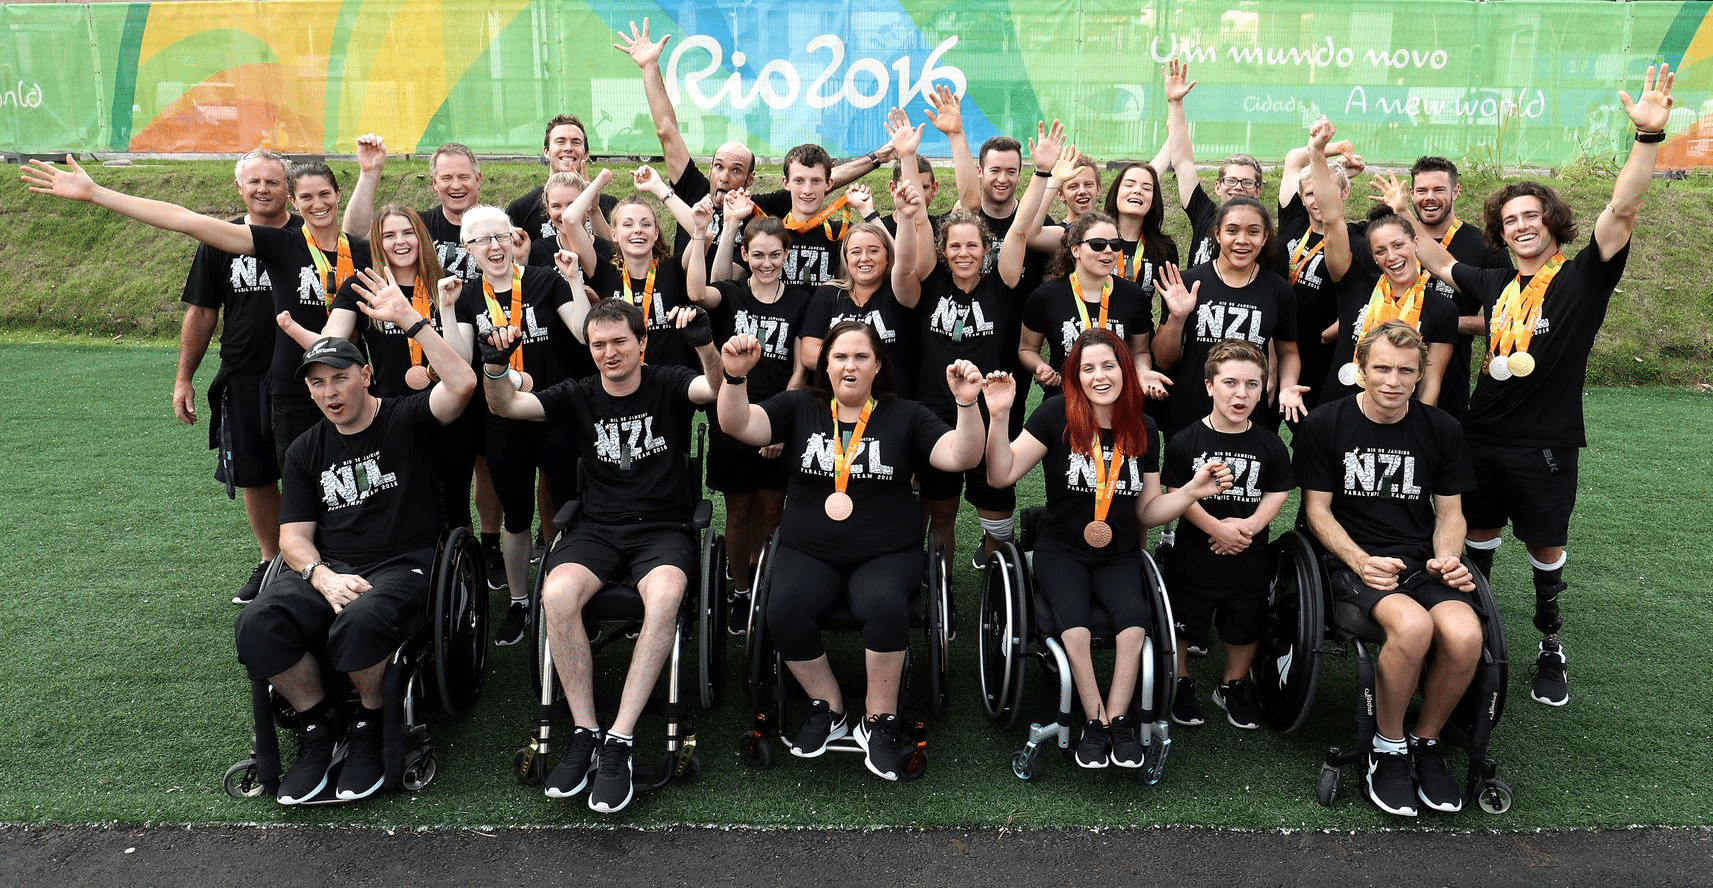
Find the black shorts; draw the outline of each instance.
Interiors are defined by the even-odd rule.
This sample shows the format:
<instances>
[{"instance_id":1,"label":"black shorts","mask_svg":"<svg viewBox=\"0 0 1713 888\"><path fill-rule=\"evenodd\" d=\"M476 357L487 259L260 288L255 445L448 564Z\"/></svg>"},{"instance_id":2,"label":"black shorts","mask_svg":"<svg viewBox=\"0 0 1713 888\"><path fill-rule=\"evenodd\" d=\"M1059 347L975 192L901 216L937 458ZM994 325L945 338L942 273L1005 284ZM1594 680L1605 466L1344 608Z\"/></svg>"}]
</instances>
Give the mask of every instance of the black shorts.
<instances>
[{"instance_id":1,"label":"black shorts","mask_svg":"<svg viewBox=\"0 0 1713 888\"><path fill-rule=\"evenodd\" d=\"M1037 591L1044 596L1056 624L1056 635L1072 628L1095 629L1094 609L1097 605L1107 616L1110 629L1114 635L1127 629L1145 627L1151 622L1152 604L1145 592L1140 551L1125 554L1101 563L1085 563L1067 552L1043 545L1034 551L1033 574Z\"/></svg>"},{"instance_id":2,"label":"black shorts","mask_svg":"<svg viewBox=\"0 0 1713 888\"><path fill-rule=\"evenodd\" d=\"M1172 606L1176 634L1182 639L1199 647L1207 646L1210 627L1217 627L1219 638L1228 645L1243 646L1259 640L1267 619L1268 579L1268 551L1265 537L1256 539L1246 551L1237 555L1217 555L1209 551L1191 551L1185 533L1180 530L1168 567L1168 596ZM1199 537L1194 544L1206 547L1206 537Z\"/></svg>"},{"instance_id":3,"label":"black shorts","mask_svg":"<svg viewBox=\"0 0 1713 888\"><path fill-rule=\"evenodd\" d=\"M925 557L917 548L831 563L781 543L769 565L769 587L766 617L774 646L784 659L795 662L813 660L825 654L821 633L826 617L846 608L861 627L865 650L882 653L908 650L912 594L921 588Z\"/></svg>"},{"instance_id":4,"label":"black shorts","mask_svg":"<svg viewBox=\"0 0 1713 888\"><path fill-rule=\"evenodd\" d=\"M1450 601L1460 601L1476 608L1472 595L1445 585L1432 576L1419 560L1404 559L1409 565L1402 574L1398 588L1390 592L1377 590L1365 584L1355 572L1341 565L1333 570L1329 578L1335 600L1353 604L1372 620L1373 607L1392 594L1404 594L1429 611L1438 605Z\"/></svg>"},{"instance_id":5,"label":"black shorts","mask_svg":"<svg viewBox=\"0 0 1713 888\"><path fill-rule=\"evenodd\" d=\"M707 487L725 494L750 494L761 490L785 491L790 474L785 457L765 458L760 455L760 448L745 444L718 430L716 425L710 425L706 473Z\"/></svg>"},{"instance_id":6,"label":"black shorts","mask_svg":"<svg viewBox=\"0 0 1713 888\"><path fill-rule=\"evenodd\" d=\"M235 624L237 654L253 679L266 679L287 670L308 653L339 672L356 672L386 660L420 622L427 606L433 549L423 549L361 567L334 560L327 565L339 573L355 573L368 580L372 587L335 614L327 600L295 571L285 568L238 614Z\"/></svg>"},{"instance_id":7,"label":"black shorts","mask_svg":"<svg viewBox=\"0 0 1713 888\"><path fill-rule=\"evenodd\" d=\"M603 582L638 585L649 572L659 566L671 566L680 569L689 582L695 575L698 554L694 535L682 527L652 523L600 525L585 521L572 528L544 558L540 569L544 577L560 565L580 564Z\"/></svg>"},{"instance_id":8,"label":"black shorts","mask_svg":"<svg viewBox=\"0 0 1713 888\"><path fill-rule=\"evenodd\" d=\"M1463 511L1468 527L1475 530L1502 529L1509 521L1517 538L1527 545L1539 547L1561 547L1567 544L1569 524L1575 503L1580 450L1572 447L1547 449L1494 444L1470 439L1467 444L1477 481L1476 490L1463 496Z\"/></svg>"},{"instance_id":9,"label":"black shorts","mask_svg":"<svg viewBox=\"0 0 1713 888\"><path fill-rule=\"evenodd\" d=\"M965 472L944 472L924 463L918 466L916 475L920 490L919 495L924 502L955 500L962 492L966 501L978 509L996 512L1014 512L1016 507L1016 490L1014 486L995 488L988 485L986 478L986 461Z\"/></svg>"},{"instance_id":10,"label":"black shorts","mask_svg":"<svg viewBox=\"0 0 1713 888\"><path fill-rule=\"evenodd\" d=\"M272 486L281 479L280 464L276 458L267 394L268 376L264 373L222 372L208 391L210 407L210 447L221 453L215 472L215 480L241 488Z\"/></svg>"},{"instance_id":11,"label":"black shorts","mask_svg":"<svg viewBox=\"0 0 1713 888\"><path fill-rule=\"evenodd\" d=\"M287 450L294 441L323 418L321 411L305 394L301 397L282 397L276 392L270 395L271 407L270 412L274 452L278 464L283 467Z\"/></svg>"}]
</instances>

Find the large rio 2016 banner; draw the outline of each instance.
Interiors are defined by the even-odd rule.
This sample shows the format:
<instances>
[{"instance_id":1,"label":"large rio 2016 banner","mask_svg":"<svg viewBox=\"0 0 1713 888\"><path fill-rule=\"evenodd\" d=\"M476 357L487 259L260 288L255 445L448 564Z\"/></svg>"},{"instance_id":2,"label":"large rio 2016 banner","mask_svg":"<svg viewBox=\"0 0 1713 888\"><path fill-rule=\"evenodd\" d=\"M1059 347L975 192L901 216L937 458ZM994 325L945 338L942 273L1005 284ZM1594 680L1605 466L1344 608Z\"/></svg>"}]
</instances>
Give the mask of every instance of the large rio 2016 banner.
<instances>
[{"instance_id":1,"label":"large rio 2016 banner","mask_svg":"<svg viewBox=\"0 0 1713 888\"><path fill-rule=\"evenodd\" d=\"M705 154L731 139L772 157L810 140L846 156L882 143L885 111L902 104L920 121L927 91L942 81L962 91L972 144L994 134L1029 135L1040 118L1064 120L1076 144L1100 160L1152 155L1165 137L1160 67L1168 58L1186 59L1200 85L1190 100L1198 152L1207 159L1242 150L1273 159L1303 140L1306 123L1325 113L1373 160L1398 163L1432 152L1508 166L1544 166L1612 157L1629 137L1616 90L1638 91L1648 64L1664 60L1681 72L1665 167L1713 166L1713 5L1706 2L1467 2L1463 0L1170 0L1118 2L1099 0L894 0L695 2L691 0L284 0L280 2L188 2L7 5L0 8L7 38L0 48L0 139L14 152L236 153L260 146L291 152L347 153L362 132L381 132L395 151L422 151L455 140L487 153L538 151L544 121L565 110L585 118L596 154L653 154L659 151L635 64L611 47L615 30L648 17L657 34L674 35L662 63L691 151ZM945 156L945 139L932 132L924 151Z\"/></svg>"}]
</instances>

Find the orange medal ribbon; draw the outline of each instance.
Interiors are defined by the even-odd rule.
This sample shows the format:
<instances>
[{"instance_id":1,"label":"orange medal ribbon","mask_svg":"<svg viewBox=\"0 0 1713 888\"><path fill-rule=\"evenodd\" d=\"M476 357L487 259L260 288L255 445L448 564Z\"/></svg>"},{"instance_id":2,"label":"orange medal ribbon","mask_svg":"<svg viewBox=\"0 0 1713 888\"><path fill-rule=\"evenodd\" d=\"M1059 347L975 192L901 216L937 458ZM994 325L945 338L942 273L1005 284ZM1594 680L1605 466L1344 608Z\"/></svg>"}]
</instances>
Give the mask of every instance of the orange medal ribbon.
<instances>
[{"instance_id":1,"label":"orange medal ribbon","mask_svg":"<svg viewBox=\"0 0 1713 888\"><path fill-rule=\"evenodd\" d=\"M1069 277L1076 307L1084 330L1092 329L1090 322L1091 318L1084 299L1079 277L1073 272ZM1103 281L1098 312L1098 325L1102 328L1107 328L1110 297L1114 287L1112 279L1108 277Z\"/></svg>"},{"instance_id":2,"label":"orange medal ribbon","mask_svg":"<svg viewBox=\"0 0 1713 888\"><path fill-rule=\"evenodd\" d=\"M1113 493L1124 457L1122 448L1115 440L1110 463L1102 460L1104 450L1101 444L1100 437L1097 432L1092 443L1092 455L1096 470L1096 484L1094 518L1096 522L1104 522L1110 509Z\"/></svg>"},{"instance_id":3,"label":"orange medal ribbon","mask_svg":"<svg viewBox=\"0 0 1713 888\"><path fill-rule=\"evenodd\" d=\"M1462 220L1454 215L1450 226L1440 242L1441 247L1449 250L1451 241L1463 224Z\"/></svg>"},{"instance_id":4,"label":"orange medal ribbon","mask_svg":"<svg viewBox=\"0 0 1713 888\"><path fill-rule=\"evenodd\" d=\"M872 396L866 403L853 430L848 446L839 433L838 404L836 398L831 400L831 409L835 454L835 468L834 481L835 491L841 494L845 493L848 486L851 465L859 449L866 426L877 403Z\"/></svg>"},{"instance_id":5,"label":"orange medal ribbon","mask_svg":"<svg viewBox=\"0 0 1713 888\"><path fill-rule=\"evenodd\" d=\"M792 214L788 212L782 221L783 226L792 232L801 233L808 231L818 225L822 226L828 239L832 241L842 240L850 225L850 214L847 195L840 196L807 220L794 221ZM842 227L838 236L834 235L830 217L842 211L841 223Z\"/></svg>"},{"instance_id":6,"label":"orange medal ribbon","mask_svg":"<svg viewBox=\"0 0 1713 888\"><path fill-rule=\"evenodd\" d=\"M1508 284L1495 305L1490 326L1491 355L1508 356L1515 352L1527 353L1539 318L1547 288L1567 260L1563 252L1557 252L1525 288L1520 287L1520 274Z\"/></svg>"},{"instance_id":7,"label":"orange medal ribbon","mask_svg":"<svg viewBox=\"0 0 1713 888\"><path fill-rule=\"evenodd\" d=\"M324 299L326 307L330 309L336 297L340 284L354 275L355 271L348 235L342 231L338 234L336 266L330 263L315 241L308 227L304 226L301 230L309 250L310 255L324 286Z\"/></svg>"},{"instance_id":8,"label":"orange medal ribbon","mask_svg":"<svg viewBox=\"0 0 1713 888\"><path fill-rule=\"evenodd\" d=\"M1305 234L1290 259L1290 272L1289 281L1293 284L1297 283L1302 273L1310 261L1325 248L1326 241L1324 236L1317 242L1312 249L1308 249L1308 243L1312 236L1312 231Z\"/></svg>"},{"instance_id":9,"label":"orange medal ribbon","mask_svg":"<svg viewBox=\"0 0 1713 888\"><path fill-rule=\"evenodd\" d=\"M438 331L438 324L434 324L437 314L437 310L433 304L432 296L425 293L418 293L414 285L400 285L401 289L405 287L410 287L412 291L411 298L413 306L422 317L429 318ZM410 363L412 367L423 365L422 348L415 338L407 337L410 353Z\"/></svg>"},{"instance_id":10,"label":"orange medal ribbon","mask_svg":"<svg viewBox=\"0 0 1713 888\"><path fill-rule=\"evenodd\" d=\"M1426 272L1420 274L1414 284L1400 297L1394 299L1390 279L1382 275L1376 284L1363 316L1361 328L1354 336L1357 341L1380 325L1392 320L1401 320L1420 331L1420 316L1425 299L1425 290L1430 277ZM1356 386L1358 362L1353 355L1350 364L1340 369L1339 381L1348 386Z\"/></svg>"},{"instance_id":11,"label":"orange medal ribbon","mask_svg":"<svg viewBox=\"0 0 1713 888\"><path fill-rule=\"evenodd\" d=\"M514 264L511 295L511 313L507 315L498 301L492 286L484 276L482 286L490 317L496 328L510 324L518 326L521 333L527 334L522 318L523 300L522 267ZM523 349L521 346L512 352L509 361L510 368L521 373L524 369Z\"/></svg>"},{"instance_id":12,"label":"orange medal ribbon","mask_svg":"<svg viewBox=\"0 0 1713 888\"><path fill-rule=\"evenodd\" d=\"M655 282L658 263L652 261L645 279L640 308L644 316L645 330L652 321L652 305L655 294ZM637 303L630 283L631 279L627 268L623 275L623 296L625 301L634 305ZM642 352L642 358L646 364L646 344Z\"/></svg>"}]
</instances>

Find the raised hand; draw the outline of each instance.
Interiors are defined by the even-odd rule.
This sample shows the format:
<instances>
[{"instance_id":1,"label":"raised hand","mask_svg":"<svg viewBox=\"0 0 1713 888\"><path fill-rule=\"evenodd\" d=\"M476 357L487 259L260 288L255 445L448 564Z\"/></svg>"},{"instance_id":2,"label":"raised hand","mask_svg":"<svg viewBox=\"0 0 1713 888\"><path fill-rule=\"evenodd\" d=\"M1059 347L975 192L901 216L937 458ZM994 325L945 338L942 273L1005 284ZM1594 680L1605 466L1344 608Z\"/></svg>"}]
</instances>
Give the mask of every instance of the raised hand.
<instances>
[{"instance_id":1,"label":"raised hand","mask_svg":"<svg viewBox=\"0 0 1713 888\"><path fill-rule=\"evenodd\" d=\"M1075 145L1066 147L1061 156L1050 170L1053 180L1061 185L1061 186L1075 176L1078 169L1079 160L1083 157Z\"/></svg>"},{"instance_id":2,"label":"raised hand","mask_svg":"<svg viewBox=\"0 0 1713 888\"><path fill-rule=\"evenodd\" d=\"M367 174L376 174L383 171L387 155L384 139L376 134L370 133L361 136L356 140L357 150L357 155L360 171Z\"/></svg>"},{"instance_id":3,"label":"raised hand","mask_svg":"<svg viewBox=\"0 0 1713 888\"><path fill-rule=\"evenodd\" d=\"M693 233L699 235L707 232L713 217L713 199L711 195L706 195L691 206L691 214L693 221Z\"/></svg>"},{"instance_id":4,"label":"raised hand","mask_svg":"<svg viewBox=\"0 0 1713 888\"><path fill-rule=\"evenodd\" d=\"M1308 148L1324 156L1327 152L1327 148L1332 138L1336 133L1336 127L1324 116L1315 121L1310 127Z\"/></svg>"},{"instance_id":5,"label":"raised hand","mask_svg":"<svg viewBox=\"0 0 1713 888\"><path fill-rule=\"evenodd\" d=\"M562 249L556 251L554 255L554 262L562 278L569 282L579 281L582 279L579 259L576 252Z\"/></svg>"},{"instance_id":6,"label":"raised hand","mask_svg":"<svg viewBox=\"0 0 1713 888\"><path fill-rule=\"evenodd\" d=\"M1195 308L1199 294L1200 282L1198 281L1189 289L1185 288L1181 274L1177 266L1167 263L1160 270L1156 278L1157 289L1171 316L1176 317L1187 317Z\"/></svg>"},{"instance_id":7,"label":"raised hand","mask_svg":"<svg viewBox=\"0 0 1713 888\"><path fill-rule=\"evenodd\" d=\"M1233 481L1232 471L1225 463L1218 461L1208 461L1198 470L1188 486L1197 500L1217 495L1231 488Z\"/></svg>"},{"instance_id":8,"label":"raised hand","mask_svg":"<svg viewBox=\"0 0 1713 888\"><path fill-rule=\"evenodd\" d=\"M630 33L628 37L622 32L618 32L618 41L613 44L614 48L629 55L639 67L646 68L651 65L658 65L665 46L671 38L670 34L663 37L657 42L650 40L650 19L645 18L639 32L635 21L630 21Z\"/></svg>"},{"instance_id":9,"label":"raised hand","mask_svg":"<svg viewBox=\"0 0 1713 888\"><path fill-rule=\"evenodd\" d=\"M1173 58L1169 63L1165 71L1165 91L1168 102L1181 102L1193 89L1198 82L1188 80L1188 63Z\"/></svg>"},{"instance_id":10,"label":"raised hand","mask_svg":"<svg viewBox=\"0 0 1713 888\"><path fill-rule=\"evenodd\" d=\"M967 404L976 402L982 395L984 376L976 365L967 360L960 359L947 366L946 376L948 385L956 403Z\"/></svg>"},{"instance_id":11,"label":"raised hand","mask_svg":"<svg viewBox=\"0 0 1713 888\"><path fill-rule=\"evenodd\" d=\"M440 279L436 285L441 306L454 306L461 298L463 287L463 280L455 275L449 275Z\"/></svg>"},{"instance_id":12,"label":"raised hand","mask_svg":"<svg viewBox=\"0 0 1713 888\"><path fill-rule=\"evenodd\" d=\"M386 268L384 278L372 268L359 269L353 288L360 297L359 308L367 317L391 323L401 329L408 329L423 317L415 308L410 299L406 298L394 279L390 268Z\"/></svg>"},{"instance_id":13,"label":"raised hand","mask_svg":"<svg viewBox=\"0 0 1713 888\"><path fill-rule=\"evenodd\" d=\"M1663 63L1656 68L1650 65L1646 74L1643 94L1637 99L1633 99L1627 91L1619 91L1619 97L1637 130L1645 132L1660 132L1666 129L1674 102L1671 92L1675 82L1675 73L1671 72L1669 65Z\"/></svg>"},{"instance_id":14,"label":"raised hand","mask_svg":"<svg viewBox=\"0 0 1713 888\"><path fill-rule=\"evenodd\" d=\"M949 136L963 134L964 124L961 109L961 97L949 85L942 83L936 85L934 90L928 97L931 107L925 111L930 121L937 130Z\"/></svg>"},{"instance_id":15,"label":"raised hand","mask_svg":"<svg viewBox=\"0 0 1713 888\"><path fill-rule=\"evenodd\" d=\"M1037 136L1029 141L1028 147L1030 152L1033 167L1037 170L1053 171L1059 162L1065 146L1065 131L1060 121L1054 120L1050 127L1043 121L1038 123Z\"/></svg>"},{"instance_id":16,"label":"raised hand","mask_svg":"<svg viewBox=\"0 0 1713 888\"><path fill-rule=\"evenodd\" d=\"M762 354L759 341L755 336L747 334L738 334L729 338L723 346L721 352L722 363L726 373L735 376L745 376L758 364Z\"/></svg>"},{"instance_id":17,"label":"raised hand","mask_svg":"<svg viewBox=\"0 0 1713 888\"><path fill-rule=\"evenodd\" d=\"M724 218L727 225L737 225L748 219L755 212L755 206L747 188L738 187L727 191L724 196Z\"/></svg>"},{"instance_id":18,"label":"raised hand","mask_svg":"<svg viewBox=\"0 0 1713 888\"><path fill-rule=\"evenodd\" d=\"M62 170L44 161L32 159L21 170L21 178L32 192L47 194L74 200L87 201L92 199L96 184L70 153L65 156L70 170Z\"/></svg>"},{"instance_id":19,"label":"raised hand","mask_svg":"<svg viewBox=\"0 0 1713 888\"><path fill-rule=\"evenodd\" d=\"M644 164L632 172L633 183L636 189L649 194L662 201L666 200L671 193L670 185L651 166Z\"/></svg>"},{"instance_id":20,"label":"raised hand","mask_svg":"<svg viewBox=\"0 0 1713 888\"><path fill-rule=\"evenodd\" d=\"M846 192L847 204L858 212L859 217L868 215L874 209L871 189L866 185L859 182L850 186Z\"/></svg>"},{"instance_id":21,"label":"raised hand","mask_svg":"<svg viewBox=\"0 0 1713 888\"><path fill-rule=\"evenodd\" d=\"M1010 374L1004 371L994 371L985 378L982 395L988 407L990 414L1009 411L1015 403L1016 381Z\"/></svg>"},{"instance_id":22,"label":"raised hand","mask_svg":"<svg viewBox=\"0 0 1713 888\"><path fill-rule=\"evenodd\" d=\"M1383 176L1376 176L1369 182L1375 193L1369 195L1372 201L1385 204L1400 215L1408 214L1412 205L1409 184L1400 179L1394 172Z\"/></svg>"},{"instance_id":23,"label":"raised hand","mask_svg":"<svg viewBox=\"0 0 1713 888\"><path fill-rule=\"evenodd\" d=\"M895 158L916 152L921 142L925 125L911 126L907 112L902 108L893 108L888 114L885 126L890 138L890 146Z\"/></svg>"}]
</instances>

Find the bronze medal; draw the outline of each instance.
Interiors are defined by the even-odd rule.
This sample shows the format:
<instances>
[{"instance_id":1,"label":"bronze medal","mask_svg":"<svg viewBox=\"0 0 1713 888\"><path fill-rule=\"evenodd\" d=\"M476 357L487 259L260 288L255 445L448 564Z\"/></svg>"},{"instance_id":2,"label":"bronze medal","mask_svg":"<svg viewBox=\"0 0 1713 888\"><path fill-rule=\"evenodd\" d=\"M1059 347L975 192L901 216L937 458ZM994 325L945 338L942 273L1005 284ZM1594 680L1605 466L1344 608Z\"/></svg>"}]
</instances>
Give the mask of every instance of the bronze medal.
<instances>
[{"instance_id":1,"label":"bronze medal","mask_svg":"<svg viewBox=\"0 0 1713 888\"><path fill-rule=\"evenodd\" d=\"M413 390L419 391L427 388L431 383L430 375L424 366L412 366L405 372L404 379L407 386Z\"/></svg>"},{"instance_id":2,"label":"bronze medal","mask_svg":"<svg viewBox=\"0 0 1713 888\"><path fill-rule=\"evenodd\" d=\"M522 392L529 392L533 390L533 378L531 374L521 371L514 371L517 375L517 389Z\"/></svg>"},{"instance_id":3,"label":"bronze medal","mask_svg":"<svg viewBox=\"0 0 1713 888\"><path fill-rule=\"evenodd\" d=\"M1110 526L1106 521L1096 520L1088 523L1085 527L1083 535L1086 543L1093 548L1103 548L1110 544L1112 537L1112 531Z\"/></svg>"},{"instance_id":4,"label":"bronze medal","mask_svg":"<svg viewBox=\"0 0 1713 888\"><path fill-rule=\"evenodd\" d=\"M824 505L825 512L832 521L846 521L853 513L854 505L849 495L843 492L835 491L826 498Z\"/></svg>"}]
</instances>

